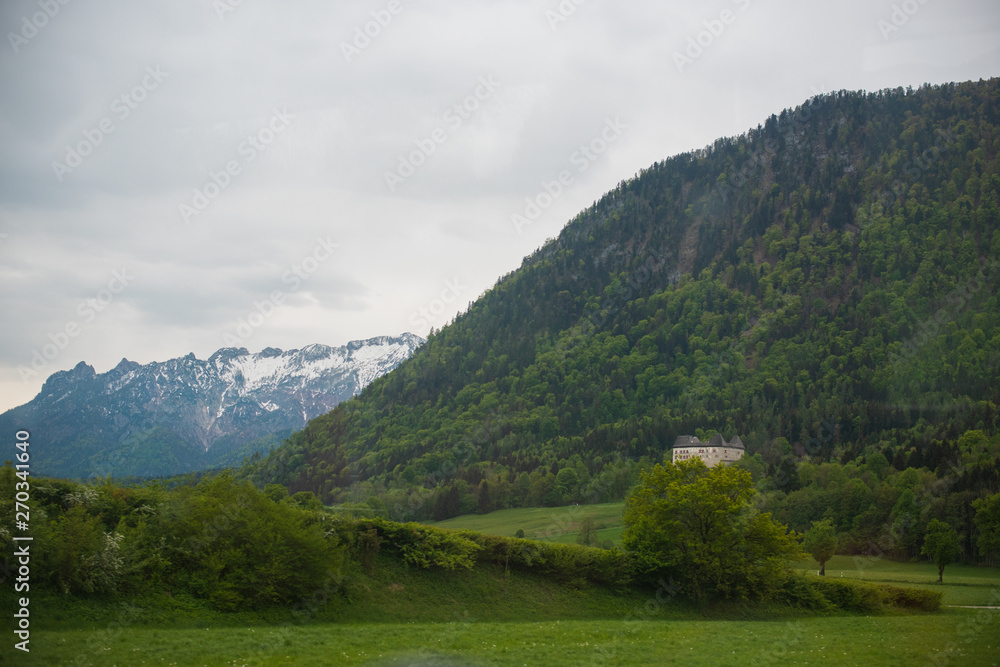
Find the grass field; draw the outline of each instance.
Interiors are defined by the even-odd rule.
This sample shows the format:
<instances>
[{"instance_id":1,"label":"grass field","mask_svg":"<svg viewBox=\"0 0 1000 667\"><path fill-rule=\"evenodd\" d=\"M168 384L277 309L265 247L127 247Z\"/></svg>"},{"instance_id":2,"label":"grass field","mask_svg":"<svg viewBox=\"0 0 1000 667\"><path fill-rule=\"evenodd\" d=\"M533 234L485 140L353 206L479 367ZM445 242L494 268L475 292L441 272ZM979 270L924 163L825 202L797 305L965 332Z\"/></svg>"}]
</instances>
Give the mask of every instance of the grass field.
<instances>
[{"instance_id":1,"label":"grass field","mask_svg":"<svg viewBox=\"0 0 1000 667\"><path fill-rule=\"evenodd\" d=\"M675 599L660 607L648 593L617 594L597 586L566 587L537 576L512 572L507 577L498 565L459 571L418 570L381 555L373 575L354 574L345 596L301 625L288 623L287 616L248 613L224 614L207 610L200 602L176 598L140 603L128 618L122 618L120 605L56 598L37 601L33 615L32 652L9 661L9 646L0 655L0 664L51 665L385 665L639 665L662 664L707 665L785 664L862 665L994 665L1000 663L1000 611L950 608L940 613L817 616L778 606L735 605L699 609ZM887 580L939 590L926 566L885 562L871 563L859 573L869 580ZM955 587L977 592L966 601L987 601L1000 572L978 568L954 568ZM848 576L852 559L839 557L828 565L829 576Z\"/></svg>"},{"instance_id":2,"label":"grass field","mask_svg":"<svg viewBox=\"0 0 1000 667\"><path fill-rule=\"evenodd\" d=\"M488 534L511 537L520 529L524 530L526 539L562 543L575 543L580 527L580 521L589 515L599 524L605 524L606 528L598 529L597 534L599 541L609 539L615 544L620 544L624 503L614 503L548 508L527 508L500 510L480 515L466 515L439 522L424 522L429 525L462 530L474 530Z\"/></svg>"},{"instance_id":3,"label":"grass field","mask_svg":"<svg viewBox=\"0 0 1000 667\"><path fill-rule=\"evenodd\" d=\"M834 556L826 565L826 577L841 577L869 581L890 583L943 592L942 605L987 605L1000 606L1000 569L954 565L946 566L942 584L937 583L938 575L936 566L931 563L902 563L863 556ZM815 573L818 569L818 564L811 560L801 564L803 571ZM1000 626L996 630L1000 635Z\"/></svg>"},{"instance_id":4,"label":"grass field","mask_svg":"<svg viewBox=\"0 0 1000 667\"><path fill-rule=\"evenodd\" d=\"M997 665L1000 660L1000 612L953 609L940 614L912 616L806 618L798 620L744 621L668 620L614 621L476 622L381 624L323 624L302 626L175 629L130 628L111 639L93 631L37 632L29 660L19 664L64 665L81 656L87 665L323 665L645 665L662 664L707 665L771 665L775 664L828 665Z\"/></svg>"},{"instance_id":5,"label":"grass field","mask_svg":"<svg viewBox=\"0 0 1000 667\"><path fill-rule=\"evenodd\" d=\"M948 608L939 613L893 613L878 616L844 615L821 616L778 605L730 604L699 608L676 598L661 605L646 591L615 592L592 584L563 585L536 575L484 564L471 570L421 570L381 553L371 574L350 571L343 594L299 623L291 623L288 611L220 613L193 599L163 596L124 604L74 598L49 597L33 600L31 653L13 656L9 645L0 648L0 665L205 665L217 666L312 665L435 666L582 665L782 665L1000 665L1000 610ZM944 592L944 604L999 604L1000 569L948 566L944 585L937 584L935 566L837 556L827 564L827 576L889 582ZM512 535L519 527L556 540L576 533L569 527L591 512L600 521L620 514L621 504L573 508L514 510L441 522L456 528L487 526L483 531ZM814 562L801 563L802 571L816 571Z\"/></svg>"}]
</instances>

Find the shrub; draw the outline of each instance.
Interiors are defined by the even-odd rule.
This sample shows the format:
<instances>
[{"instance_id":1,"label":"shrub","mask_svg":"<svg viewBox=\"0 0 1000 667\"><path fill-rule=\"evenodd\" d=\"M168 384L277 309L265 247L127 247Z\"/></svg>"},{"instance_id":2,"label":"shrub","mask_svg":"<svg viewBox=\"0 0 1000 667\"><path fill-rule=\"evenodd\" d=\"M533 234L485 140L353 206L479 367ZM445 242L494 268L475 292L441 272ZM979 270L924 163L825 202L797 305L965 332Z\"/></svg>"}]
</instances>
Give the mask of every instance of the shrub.
<instances>
[{"instance_id":1,"label":"shrub","mask_svg":"<svg viewBox=\"0 0 1000 667\"><path fill-rule=\"evenodd\" d=\"M938 611L943 593L886 584L806 576L791 576L784 583L780 597L784 601L812 610L826 612L837 610L864 613L880 613L894 608L924 611Z\"/></svg>"},{"instance_id":2,"label":"shrub","mask_svg":"<svg viewBox=\"0 0 1000 667\"><path fill-rule=\"evenodd\" d=\"M199 597L211 600L220 609L233 610L243 606L257 607L272 604L291 603L315 591L329 572L340 568L342 561L340 548L326 539L320 525L310 522L310 515L288 503L275 503L246 483L236 483L229 475L221 475L199 483L198 487L181 489L168 505L162 524L171 565L167 573L168 581L186 588Z\"/></svg>"},{"instance_id":3,"label":"shrub","mask_svg":"<svg viewBox=\"0 0 1000 667\"><path fill-rule=\"evenodd\" d=\"M405 562L422 568L439 567L445 569L472 568L475 562L475 556L480 547L474 542L455 532L414 523L402 524L379 518L367 519L337 517L333 520L331 529L346 543L356 545L352 553L363 562L376 536L381 549L401 556Z\"/></svg>"}]
</instances>

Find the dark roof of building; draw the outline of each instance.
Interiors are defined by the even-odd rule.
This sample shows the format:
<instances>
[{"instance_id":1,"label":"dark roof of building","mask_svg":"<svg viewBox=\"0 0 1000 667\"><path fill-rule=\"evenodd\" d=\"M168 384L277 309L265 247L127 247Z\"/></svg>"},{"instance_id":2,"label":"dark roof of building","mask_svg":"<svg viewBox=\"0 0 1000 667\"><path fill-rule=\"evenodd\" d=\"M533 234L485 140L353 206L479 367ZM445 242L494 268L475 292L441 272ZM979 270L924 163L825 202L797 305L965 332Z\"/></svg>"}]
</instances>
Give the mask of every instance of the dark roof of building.
<instances>
[{"instance_id":1,"label":"dark roof of building","mask_svg":"<svg viewBox=\"0 0 1000 667\"><path fill-rule=\"evenodd\" d=\"M738 435L735 435L729 443L728 446L732 448L745 449L745 447Z\"/></svg>"},{"instance_id":2,"label":"dark roof of building","mask_svg":"<svg viewBox=\"0 0 1000 667\"><path fill-rule=\"evenodd\" d=\"M680 447L691 446L701 444L701 441L695 436L684 435L686 436L679 436L677 437L673 446L675 448Z\"/></svg>"},{"instance_id":3,"label":"dark roof of building","mask_svg":"<svg viewBox=\"0 0 1000 667\"><path fill-rule=\"evenodd\" d=\"M716 433L709 442L710 445L715 446L724 446L726 445L725 441L723 437L720 433Z\"/></svg>"}]
</instances>

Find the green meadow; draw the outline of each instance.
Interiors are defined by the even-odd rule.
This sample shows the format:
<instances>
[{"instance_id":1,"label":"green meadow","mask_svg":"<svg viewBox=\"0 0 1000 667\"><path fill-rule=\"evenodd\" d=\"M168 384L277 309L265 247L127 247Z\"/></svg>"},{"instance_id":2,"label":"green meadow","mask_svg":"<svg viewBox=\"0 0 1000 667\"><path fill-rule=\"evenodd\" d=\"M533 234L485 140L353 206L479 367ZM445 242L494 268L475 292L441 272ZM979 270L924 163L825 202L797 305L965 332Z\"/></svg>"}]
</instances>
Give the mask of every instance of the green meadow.
<instances>
[{"instance_id":1,"label":"green meadow","mask_svg":"<svg viewBox=\"0 0 1000 667\"><path fill-rule=\"evenodd\" d=\"M943 592L942 605L983 605L1000 606L1000 569L949 564L944 571L943 582L939 584L936 565L929 563L903 563L865 556L834 556L826 565L826 576L848 578L866 581L895 584ZM819 565L811 560L800 564L803 572L816 574ZM1000 625L996 631L1000 634Z\"/></svg>"},{"instance_id":2,"label":"green meadow","mask_svg":"<svg viewBox=\"0 0 1000 667\"><path fill-rule=\"evenodd\" d=\"M439 527L460 530L473 530L492 535L513 537L519 529L523 530L527 539L560 543L575 543L583 517L592 517L598 525L605 526L596 530L599 542L608 539L619 545L623 528L622 517L624 502L611 503L554 507L540 507L498 510L487 514L465 515L438 522L426 521L422 523Z\"/></svg>"},{"instance_id":3,"label":"green meadow","mask_svg":"<svg viewBox=\"0 0 1000 667\"><path fill-rule=\"evenodd\" d=\"M82 629L37 634L30 664L49 665L72 664L78 655L95 665L497 665L748 665L795 664L806 665L996 665L1000 659L1000 612L951 609L932 615L866 617L848 616L761 620L611 620L508 622L467 620L433 623L328 623L300 626L245 626L165 629L144 627L130 628L110 641L93 641L103 631Z\"/></svg>"},{"instance_id":4,"label":"green meadow","mask_svg":"<svg viewBox=\"0 0 1000 667\"><path fill-rule=\"evenodd\" d=\"M708 665L783 664L848 665L993 665L1000 662L1000 610L945 608L940 613L895 612L879 615L820 615L777 605L724 604L698 607L675 598L658 605L651 594L632 591L617 593L593 584L567 586L540 576L489 566L451 571L418 569L381 554L371 575L357 571L335 600L294 623L283 611L221 613L185 596L120 604L53 597L38 600L31 653L9 664L47 665L477 665L639 665L662 664ZM827 566L828 576L880 581L944 591L946 604L983 604L1000 598L1000 570L952 566L945 570L945 585L936 585L936 572L931 565L868 561L860 571L851 557L837 556Z\"/></svg>"}]
</instances>

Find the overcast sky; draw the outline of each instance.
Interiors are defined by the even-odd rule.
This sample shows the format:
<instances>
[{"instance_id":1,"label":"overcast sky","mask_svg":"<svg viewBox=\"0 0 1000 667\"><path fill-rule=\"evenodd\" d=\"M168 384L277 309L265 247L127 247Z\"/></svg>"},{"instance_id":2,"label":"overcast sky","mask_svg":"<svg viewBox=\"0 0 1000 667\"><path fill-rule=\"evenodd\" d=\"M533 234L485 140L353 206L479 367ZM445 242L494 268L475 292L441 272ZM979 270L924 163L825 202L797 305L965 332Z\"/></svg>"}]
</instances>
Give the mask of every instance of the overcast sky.
<instances>
[{"instance_id":1,"label":"overcast sky","mask_svg":"<svg viewBox=\"0 0 1000 667\"><path fill-rule=\"evenodd\" d=\"M750 0L690 2L583 0L355 0L351 1L179 0L136 3L74 0L4 0L0 5L0 156L0 411L30 401L50 374L86 361L103 373L124 358L144 363L195 353L201 359L223 346L295 348L440 327L603 193L654 162L746 130L818 93L959 81L1000 76L1000 10L995 0L850 0L820 3Z\"/></svg>"}]
</instances>

